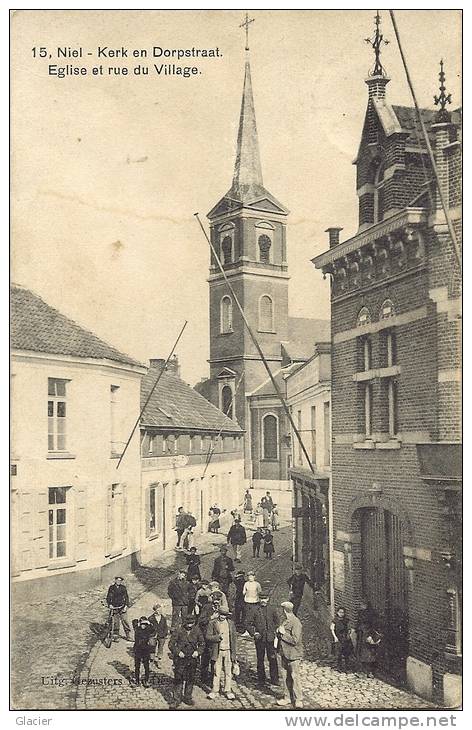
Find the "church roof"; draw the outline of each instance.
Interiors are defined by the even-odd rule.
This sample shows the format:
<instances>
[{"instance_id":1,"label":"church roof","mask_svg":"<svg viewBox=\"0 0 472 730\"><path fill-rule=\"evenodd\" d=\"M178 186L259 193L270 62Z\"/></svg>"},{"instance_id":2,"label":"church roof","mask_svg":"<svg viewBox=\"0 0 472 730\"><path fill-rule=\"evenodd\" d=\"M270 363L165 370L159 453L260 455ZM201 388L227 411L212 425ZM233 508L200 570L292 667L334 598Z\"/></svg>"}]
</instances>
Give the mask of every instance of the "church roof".
<instances>
[{"instance_id":1,"label":"church roof","mask_svg":"<svg viewBox=\"0 0 472 730\"><path fill-rule=\"evenodd\" d=\"M158 427L199 430L225 431L234 433L243 431L239 425L214 406L193 388L176 375L166 371L162 375L144 412L141 419L142 425ZM141 407L142 409L160 371L160 366L151 366L142 380L141 387Z\"/></svg>"},{"instance_id":2,"label":"church roof","mask_svg":"<svg viewBox=\"0 0 472 730\"><path fill-rule=\"evenodd\" d=\"M11 314L11 347L15 349L36 352L85 358L104 359L139 367L145 366L108 344L90 331L82 327L49 305L35 293L18 285L12 285L10 292Z\"/></svg>"},{"instance_id":3,"label":"church roof","mask_svg":"<svg viewBox=\"0 0 472 730\"><path fill-rule=\"evenodd\" d=\"M292 362L302 362L309 359L313 354L314 348L317 343L324 342L330 342L331 338L330 320L293 317L288 317L288 330L290 334L290 341L282 343L282 347L287 359Z\"/></svg>"}]
</instances>

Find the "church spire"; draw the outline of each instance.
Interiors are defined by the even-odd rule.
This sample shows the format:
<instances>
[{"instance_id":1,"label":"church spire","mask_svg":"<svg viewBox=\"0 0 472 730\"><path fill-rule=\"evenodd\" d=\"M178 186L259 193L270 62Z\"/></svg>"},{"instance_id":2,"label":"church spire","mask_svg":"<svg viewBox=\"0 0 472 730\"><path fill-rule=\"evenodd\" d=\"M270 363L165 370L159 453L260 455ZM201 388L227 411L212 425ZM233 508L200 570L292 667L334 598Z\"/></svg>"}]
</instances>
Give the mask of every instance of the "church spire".
<instances>
[{"instance_id":1,"label":"church spire","mask_svg":"<svg viewBox=\"0 0 472 730\"><path fill-rule=\"evenodd\" d=\"M249 24L255 21L246 14L245 20L240 27L245 27L246 35L246 52L245 73L237 144L236 157L232 187L233 191L247 191L250 187L263 185L256 121L249 58L249 41L248 34Z\"/></svg>"}]
</instances>

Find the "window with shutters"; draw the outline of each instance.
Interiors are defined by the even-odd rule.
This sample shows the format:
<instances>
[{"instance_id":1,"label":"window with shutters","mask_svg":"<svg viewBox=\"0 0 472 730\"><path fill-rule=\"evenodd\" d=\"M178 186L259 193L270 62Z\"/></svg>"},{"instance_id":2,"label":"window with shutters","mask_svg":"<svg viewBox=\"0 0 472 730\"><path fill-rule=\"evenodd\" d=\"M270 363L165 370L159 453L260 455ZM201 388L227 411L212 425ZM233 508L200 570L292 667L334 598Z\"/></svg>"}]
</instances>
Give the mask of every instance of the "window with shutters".
<instances>
[{"instance_id":1,"label":"window with shutters","mask_svg":"<svg viewBox=\"0 0 472 730\"><path fill-rule=\"evenodd\" d=\"M266 414L262 420L262 443L263 459L268 460L278 460L278 418L272 414Z\"/></svg>"},{"instance_id":2,"label":"window with shutters","mask_svg":"<svg viewBox=\"0 0 472 730\"><path fill-rule=\"evenodd\" d=\"M258 329L262 332L274 332L273 302L269 295L263 295L259 301L259 324Z\"/></svg>"},{"instance_id":3,"label":"window with shutters","mask_svg":"<svg viewBox=\"0 0 472 730\"><path fill-rule=\"evenodd\" d=\"M232 301L229 296L225 296L221 298L220 309L220 333L229 333L233 331L232 312Z\"/></svg>"},{"instance_id":4,"label":"window with shutters","mask_svg":"<svg viewBox=\"0 0 472 730\"><path fill-rule=\"evenodd\" d=\"M446 636L446 651L456 654L461 654L462 648L461 623L460 608L460 601L456 589L450 589L446 592L447 602L447 613Z\"/></svg>"},{"instance_id":5,"label":"window with shutters","mask_svg":"<svg viewBox=\"0 0 472 730\"><path fill-rule=\"evenodd\" d=\"M53 487L48 489L48 511L49 533L49 558L53 560L55 559L67 557L68 553L68 525L67 499L68 487Z\"/></svg>"},{"instance_id":6,"label":"window with shutters","mask_svg":"<svg viewBox=\"0 0 472 730\"><path fill-rule=\"evenodd\" d=\"M223 266L231 263L233 259L233 255L232 253L233 249L233 245L231 236L224 236L221 246L222 252Z\"/></svg>"},{"instance_id":7,"label":"window with shutters","mask_svg":"<svg viewBox=\"0 0 472 730\"><path fill-rule=\"evenodd\" d=\"M66 451L66 386L69 381L62 379L48 378L48 451Z\"/></svg>"},{"instance_id":8,"label":"window with shutters","mask_svg":"<svg viewBox=\"0 0 472 730\"><path fill-rule=\"evenodd\" d=\"M154 434L150 434L152 435L149 435L149 439L148 452L150 456L154 454L155 453L156 441L156 437Z\"/></svg>"},{"instance_id":9,"label":"window with shutters","mask_svg":"<svg viewBox=\"0 0 472 730\"><path fill-rule=\"evenodd\" d=\"M122 485L118 483L112 484L111 491L111 548L112 552L121 552L123 548L123 532L124 512L123 489Z\"/></svg>"},{"instance_id":10,"label":"window with shutters","mask_svg":"<svg viewBox=\"0 0 472 730\"><path fill-rule=\"evenodd\" d=\"M221 394L221 409L229 418L233 418L233 395L231 387L229 385L225 385L222 389Z\"/></svg>"},{"instance_id":11,"label":"window with shutters","mask_svg":"<svg viewBox=\"0 0 472 730\"><path fill-rule=\"evenodd\" d=\"M259 261L262 263L270 263L271 240L269 236L265 234L259 236L258 240L259 254Z\"/></svg>"}]
</instances>

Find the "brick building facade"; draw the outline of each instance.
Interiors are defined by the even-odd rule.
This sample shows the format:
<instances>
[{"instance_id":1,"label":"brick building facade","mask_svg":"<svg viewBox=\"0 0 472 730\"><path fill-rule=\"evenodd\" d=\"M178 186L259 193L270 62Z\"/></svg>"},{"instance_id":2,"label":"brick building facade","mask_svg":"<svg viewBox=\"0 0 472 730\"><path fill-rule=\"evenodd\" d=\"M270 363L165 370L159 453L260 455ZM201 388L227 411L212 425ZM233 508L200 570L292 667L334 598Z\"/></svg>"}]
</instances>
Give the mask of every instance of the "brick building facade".
<instances>
[{"instance_id":1,"label":"brick building facade","mask_svg":"<svg viewBox=\"0 0 472 730\"><path fill-rule=\"evenodd\" d=\"M460 271L414 108L391 105L386 98L387 79L382 69L367 79L368 103L356 164L359 205L359 228L355 237L339 242L340 228L329 228L329 250L313 259L315 266L331 277L332 351L332 467L335 604L346 605L354 621L361 598L369 600L385 627L385 662L391 672L406 677L413 691L451 707L461 702L461 504ZM441 184L457 237L461 233L460 148L460 110L450 111L420 110L434 151Z\"/></svg>"}]
</instances>

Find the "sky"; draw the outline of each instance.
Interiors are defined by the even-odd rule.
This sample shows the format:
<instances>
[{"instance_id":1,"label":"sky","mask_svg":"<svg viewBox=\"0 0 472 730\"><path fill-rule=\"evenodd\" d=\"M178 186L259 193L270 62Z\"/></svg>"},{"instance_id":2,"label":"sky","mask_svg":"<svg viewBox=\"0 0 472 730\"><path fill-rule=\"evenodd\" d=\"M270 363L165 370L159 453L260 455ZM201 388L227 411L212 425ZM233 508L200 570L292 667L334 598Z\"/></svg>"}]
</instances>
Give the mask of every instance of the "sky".
<instances>
[{"instance_id":1,"label":"sky","mask_svg":"<svg viewBox=\"0 0 472 730\"><path fill-rule=\"evenodd\" d=\"M167 356L185 319L189 322L178 348L183 378L192 385L208 373L208 246L193 215L197 211L202 219L231 186L244 71L243 10L191 11L55 11L19 10L12 17L12 280L35 291L51 305L140 362ZM290 316L329 318L329 287L310 260L327 248L327 226L343 226L342 241L357 230L357 202L353 161L357 153L367 100L366 76L373 63L373 52L364 39L373 34L375 11L277 11L253 10L250 34L252 80L265 187L291 211L287 224ZM431 107L438 88L439 59L444 58L447 89L453 95L453 109L461 104L461 16L459 11L432 10L396 11L397 24L420 106ZM198 66L200 73L189 78L153 74L153 63L184 64L174 59L96 58L98 47L137 49L219 48L220 58L185 59L185 64ZM412 105L388 11L382 11L384 36L389 40L381 59L391 80L386 91L390 103ZM149 76L92 76L91 67L149 65ZM87 76L49 77L47 64L70 65L87 67ZM56 59L58 47L84 48L85 58ZM46 47L53 59L39 58L39 47Z\"/></svg>"}]
</instances>

